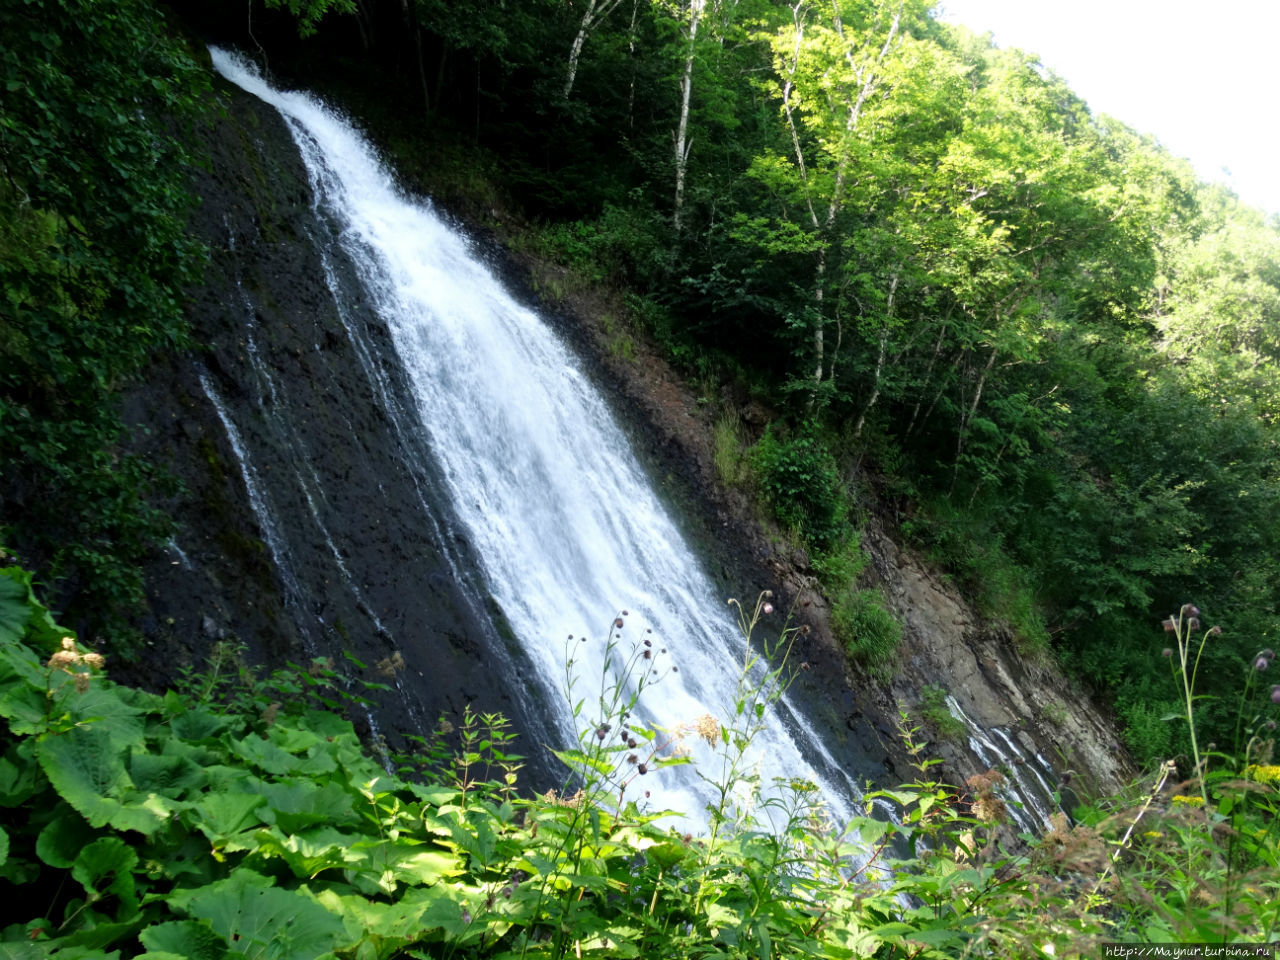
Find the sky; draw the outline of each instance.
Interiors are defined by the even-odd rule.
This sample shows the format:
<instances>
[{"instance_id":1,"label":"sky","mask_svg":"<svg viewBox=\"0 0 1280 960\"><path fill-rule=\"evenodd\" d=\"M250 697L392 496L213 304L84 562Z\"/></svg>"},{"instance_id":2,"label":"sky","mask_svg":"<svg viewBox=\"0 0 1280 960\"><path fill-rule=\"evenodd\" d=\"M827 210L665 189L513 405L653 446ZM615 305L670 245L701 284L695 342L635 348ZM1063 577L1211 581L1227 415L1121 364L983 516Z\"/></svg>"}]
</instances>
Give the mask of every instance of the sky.
<instances>
[{"instance_id":1,"label":"sky","mask_svg":"<svg viewBox=\"0 0 1280 960\"><path fill-rule=\"evenodd\" d=\"M963 24L979 34L990 32L1000 47L1018 47L1035 54L1089 104L1092 112L1110 114L1142 133L1152 134L1172 153L1189 159L1201 179L1227 183L1245 202L1271 213L1280 213L1280 0L940 0L936 11L941 20Z\"/></svg>"}]
</instances>

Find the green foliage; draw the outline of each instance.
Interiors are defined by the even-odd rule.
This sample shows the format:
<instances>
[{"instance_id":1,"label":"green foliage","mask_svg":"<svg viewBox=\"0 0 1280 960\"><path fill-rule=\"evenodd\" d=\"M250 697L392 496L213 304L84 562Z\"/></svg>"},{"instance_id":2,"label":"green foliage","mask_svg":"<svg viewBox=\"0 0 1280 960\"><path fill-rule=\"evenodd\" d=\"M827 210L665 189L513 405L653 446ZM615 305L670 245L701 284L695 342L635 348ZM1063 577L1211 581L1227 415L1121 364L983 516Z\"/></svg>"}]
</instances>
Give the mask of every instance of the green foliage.
<instances>
[{"instance_id":1,"label":"green foliage","mask_svg":"<svg viewBox=\"0 0 1280 960\"><path fill-rule=\"evenodd\" d=\"M185 141L209 82L183 45L168 34L156 8L143 0L4 2L0 8L6 27L0 40L0 488L0 527L40 561L44 572L63 579L76 614L108 622L142 595L134 561L169 531L171 521L144 500L159 482L154 466L118 453L122 432L116 394L158 354L186 345L182 289L197 278L203 251L183 231L188 205Z\"/></svg>"},{"instance_id":2,"label":"green foliage","mask_svg":"<svg viewBox=\"0 0 1280 960\"><path fill-rule=\"evenodd\" d=\"M948 691L942 686L935 684L926 684L921 690L919 703L917 709L921 719L938 738L959 743L965 735L965 725L952 714L946 702Z\"/></svg>"},{"instance_id":3,"label":"green foliage","mask_svg":"<svg viewBox=\"0 0 1280 960\"><path fill-rule=\"evenodd\" d=\"M783 526L796 532L809 544L821 550L831 548L841 538L846 512L837 467L833 456L823 444L812 427L805 427L784 439L771 426L752 451L753 467L764 497Z\"/></svg>"},{"instance_id":4,"label":"green foliage","mask_svg":"<svg viewBox=\"0 0 1280 960\"><path fill-rule=\"evenodd\" d=\"M744 456L744 444L741 434L740 419L734 410L718 417L713 427L713 456L718 478L723 485L731 487L741 485L746 479L749 472L749 465Z\"/></svg>"},{"instance_id":5,"label":"green foliage","mask_svg":"<svg viewBox=\"0 0 1280 960\"><path fill-rule=\"evenodd\" d=\"M355 0L264 0L267 10L284 8L296 20L300 36L307 37L315 34L321 20L329 13L351 14L357 10Z\"/></svg>"},{"instance_id":6,"label":"green foliage","mask_svg":"<svg viewBox=\"0 0 1280 960\"><path fill-rule=\"evenodd\" d=\"M360 709L325 663L263 677L237 665L233 648L163 697L117 686L101 673L101 662L67 637L50 657L27 646L34 634L0 636L0 881L15 893L0 940L3 955L231 957L373 957L535 958L680 956L701 958L911 956L940 959L967 952L993 957L1064 956L1098 941L1259 941L1280 919L1274 894L1279 768L1266 764L1256 741L1229 776L1210 775L1208 797L1166 799L1169 767L1139 797L1099 800L1089 826L1069 827L1063 818L1026 852L1003 848L998 773L975 776L962 790L931 779L913 728L901 731L922 776L911 784L866 794L867 815L830 825L811 783L759 784L748 752L785 684L790 628L758 655L749 640L772 610L764 594L749 608L738 605L746 650L734 713L663 730L635 722L638 699L665 671L614 627L605 641L619 672L606 667L597 688L576 702L577 746L563 754L579 776L576 791L522 798L502 718L466 714L454 755L432 748L400 761L426 779L392 777L362 749L349 722L329 708ZM708 834L697 838L668 827L639 801L639 778L668 776L684 739L698 739L711 755L696 770L712 788ZM49 624L48 611L25 589L0 591L0 624ZM871 803L896 812L893 820L869 816ZM569 665L569 695L580 682Z\"/></svg>"},{"instance_id":7,"label":"green foliage","mask_svg":"<svg viewBox=\"0 0 1280 960\"><path fill-rule=\"evenodd\" d=\"M836 640L854 662L861 664L883 680L892 676L892 667L902 635L902 624L884 607L882 598L877 590L865 589L850 589L835 595L832 600L831 613L831 626Z\"/></svg>"}]
</instances>

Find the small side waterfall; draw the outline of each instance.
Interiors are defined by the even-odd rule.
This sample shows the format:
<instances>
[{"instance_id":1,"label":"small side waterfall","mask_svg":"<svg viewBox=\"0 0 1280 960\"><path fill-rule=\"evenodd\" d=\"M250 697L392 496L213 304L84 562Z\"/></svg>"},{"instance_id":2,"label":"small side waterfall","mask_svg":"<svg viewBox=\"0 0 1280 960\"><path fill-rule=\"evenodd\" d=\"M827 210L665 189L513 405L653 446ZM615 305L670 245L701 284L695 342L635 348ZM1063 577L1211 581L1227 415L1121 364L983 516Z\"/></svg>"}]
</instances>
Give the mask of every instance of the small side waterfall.
<instances>
[{"instance_id":1,"label":"small side waterfall","mask_svg":"<svg viewBox=\"0 0 1280 960\"><path fill-rule=\"evenodd\" d=\"M1011 732L999 727L988 729L981 727L966 714L954 696L947 696L946 702L951 714L965 726L969 748L980 762L1004 775L1007 783L997 792L1006 800L1011 819L1021 831L1036 834L1049 827L1051 815L1060 809L1050 782L1057 779L1052 768L1041 754L1024 746Z\"/></svg>"},{"instance_id":2,"label":"small side waterfall","mask_svg":"<svg viewBox=\"0 0 1280 960\"><path fill-rule=\"evenodd\" d=\"M522 657L532 664L529 697L545 705L560 704L550 739L569 744L573 725L564 687L566 636L593 638L575 645L572 655L582 681L573 695L591 698L586 682L605 673L603 636L615 614L626 607L626 636L652 639L664 678L645 693L643 721L669 729L705 714L730 716L745 646L731 612L659 501L604 401L571 353L539 316L514 300L459 235L426 205L401 195L371 149L347 123L308 95L275 91L235 56L214 50L214 65L225 77L279 109L298 144L311 184L318 220L329 232L312 238L321 254L337 307L373 395L408 458L430 458L429 473L439 477L480 570L456 569L457 577L475 582L478 607L490 596ZM861 782L875 767L863 757L864 769L851 769L848 756L838 761L799 710L779 702L750 759L766 785L776 778L813 780L822 785L831 814L840 821L854 812ZM645 781L652 803L699 819L710 790L686 768L677 768ZM357 305L385 322L416 407L406 410L386 383L388 359L364 339L346 314ZM343 562L343 540L325 525L324 492L304 466L295 466L292 483L321 539L355 592L361 589ZM274 545L272 512L261 495L253 505L276 565L288 566L285 548ZM331 266L336 255L352 266L361 285L356 292L338 282ZM242 447L236 449L247 486L257 479ZM234 446L237 426L222 406L218 413ZM327 452L297 450L289 460L300 465ZM244 335L250 364L254 362L252 311ZM268 380L258 394L270 403L275 389ZM446 544L458 531L439 530ZM211 402L218 406L218 394L206 383ZM423 513L434 512L424 495Z\"/></svg>"}]
</instances>

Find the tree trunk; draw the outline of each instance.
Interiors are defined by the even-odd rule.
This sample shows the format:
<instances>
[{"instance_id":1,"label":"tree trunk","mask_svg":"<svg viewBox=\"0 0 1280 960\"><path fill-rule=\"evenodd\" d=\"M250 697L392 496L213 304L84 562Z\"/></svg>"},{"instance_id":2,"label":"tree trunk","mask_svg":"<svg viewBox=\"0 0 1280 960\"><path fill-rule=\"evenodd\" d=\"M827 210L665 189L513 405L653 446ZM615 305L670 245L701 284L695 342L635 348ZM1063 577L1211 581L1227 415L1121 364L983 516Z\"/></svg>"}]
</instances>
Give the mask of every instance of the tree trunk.
<instances>
[{"instance_id":1,"label":"tree trunk","mask_svg":"<svg viewBox=\"0 0 1280 960\"><path fill-rule=\"evenodd\" d=\"M877 360L873 378L873 387L871 395L859 415L855 425L853 436L855 441L859 438L867 416L874 407L879 398L881 380L886 357L889 332L888 322L892 319L894 312L896 291L899 281L899 272L895 270L891 280L886 306L886 323L880 334Z\"/></svg>"},{"instance_id":2,"label":"tree trunk","mask_svg":"<svg viewBox=\"0 0 1280 960\"><path fill-rule=\"evenodd\" d=\"M994 364L999 349L993 345L990 353L975 386L973 397L962 417L958 433L951 492L954 492L959 473L960 461L965 445L968 429L977 410L984 388L986 379Z\"/></svg>"},{"instance_id":3,"label":"tree trunk","mask_svg":"<svg viewBox=\"0 0 1280 960\"><path fill-rule=\"evenodd\" d=\"M570 50L563 96L566 100L570 97L575 81L582 49L589 35L619 4L622 0L589 0L577 33Z\"/></svg>"},{"instance_id":4,"label":"tree trunk","mask_svg":"<svg viewBox=\"0 0 1280 960\"><path fill-rule=\"evenodd\" d=\"M681 85L681 110L675 140L675 170L676 174L673 223L676 234L680 234L682 226L681 217L688 158L692 142L687 140L688 122L691 97L692 75L698 26L705 4L705 0L691 0L688 44Z\"/></svg>"}]
</instances>

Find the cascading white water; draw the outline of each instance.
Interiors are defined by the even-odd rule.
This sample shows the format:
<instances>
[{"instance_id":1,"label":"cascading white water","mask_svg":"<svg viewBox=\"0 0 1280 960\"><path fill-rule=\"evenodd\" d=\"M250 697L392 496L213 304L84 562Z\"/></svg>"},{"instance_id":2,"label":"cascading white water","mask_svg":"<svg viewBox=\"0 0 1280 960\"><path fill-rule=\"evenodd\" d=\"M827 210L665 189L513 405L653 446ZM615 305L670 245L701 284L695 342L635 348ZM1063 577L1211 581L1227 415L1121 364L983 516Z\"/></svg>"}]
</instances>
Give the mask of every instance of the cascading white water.
<instances>
[{"instance_id":1,"label":"cascading white water","mask_svg":"<svg viewBox=\"0 0 1280 960\"><path fill-rule=\"evenodd\" d=\"M278 108L294 134L322 208L359 272L370 305L389 327L418 404L417 412L480 561L489 588L555 701L566 705L558 722L563 746L572 738L572 718L562 690L567 636L592 637L572 649L581 682L574 697L591 697L586 684L603 673L604 634L619 608L628 609L626 635L655 638L654 649L669 665L660 683L646 689L643 720L669 728L708 713L723 719L730 714L745 645L732 616L656 496L606 405L565 346L538 316L515 301L471 251L467 242L424 205L400 194L368 145L340 118L308 95L275 91L236 56L213 50L214 65L226 78ZM776 777L815 779L823 788L831 814L841 821L853 813L859 792L855 775L841 769L800 714L781 703L750 757L767 785ZM697 777L678 767L647 778L653 804L699 819L710 794Z\"/></svg>"},{"instance_id":2,"label":"cascading white water","mask_svg":"<svg viewBox=\"0 0 1280 960\"><path fill-rule=\"evenodd\" d=\"M1051 767L1039 753L1022 748L1008 731L997 727L989 730L980 726L967 715L954 696L947 696L946 703L951 714L965 726L970 750L982 763L1005 774L1008 781L999 792L1011 803L1008 809L1013 820L1020 829L1032 833L1037 833L1051 826L1051 816L1060 809L1047 779L1054 776Z\"/></svg>"}]
</instances>

